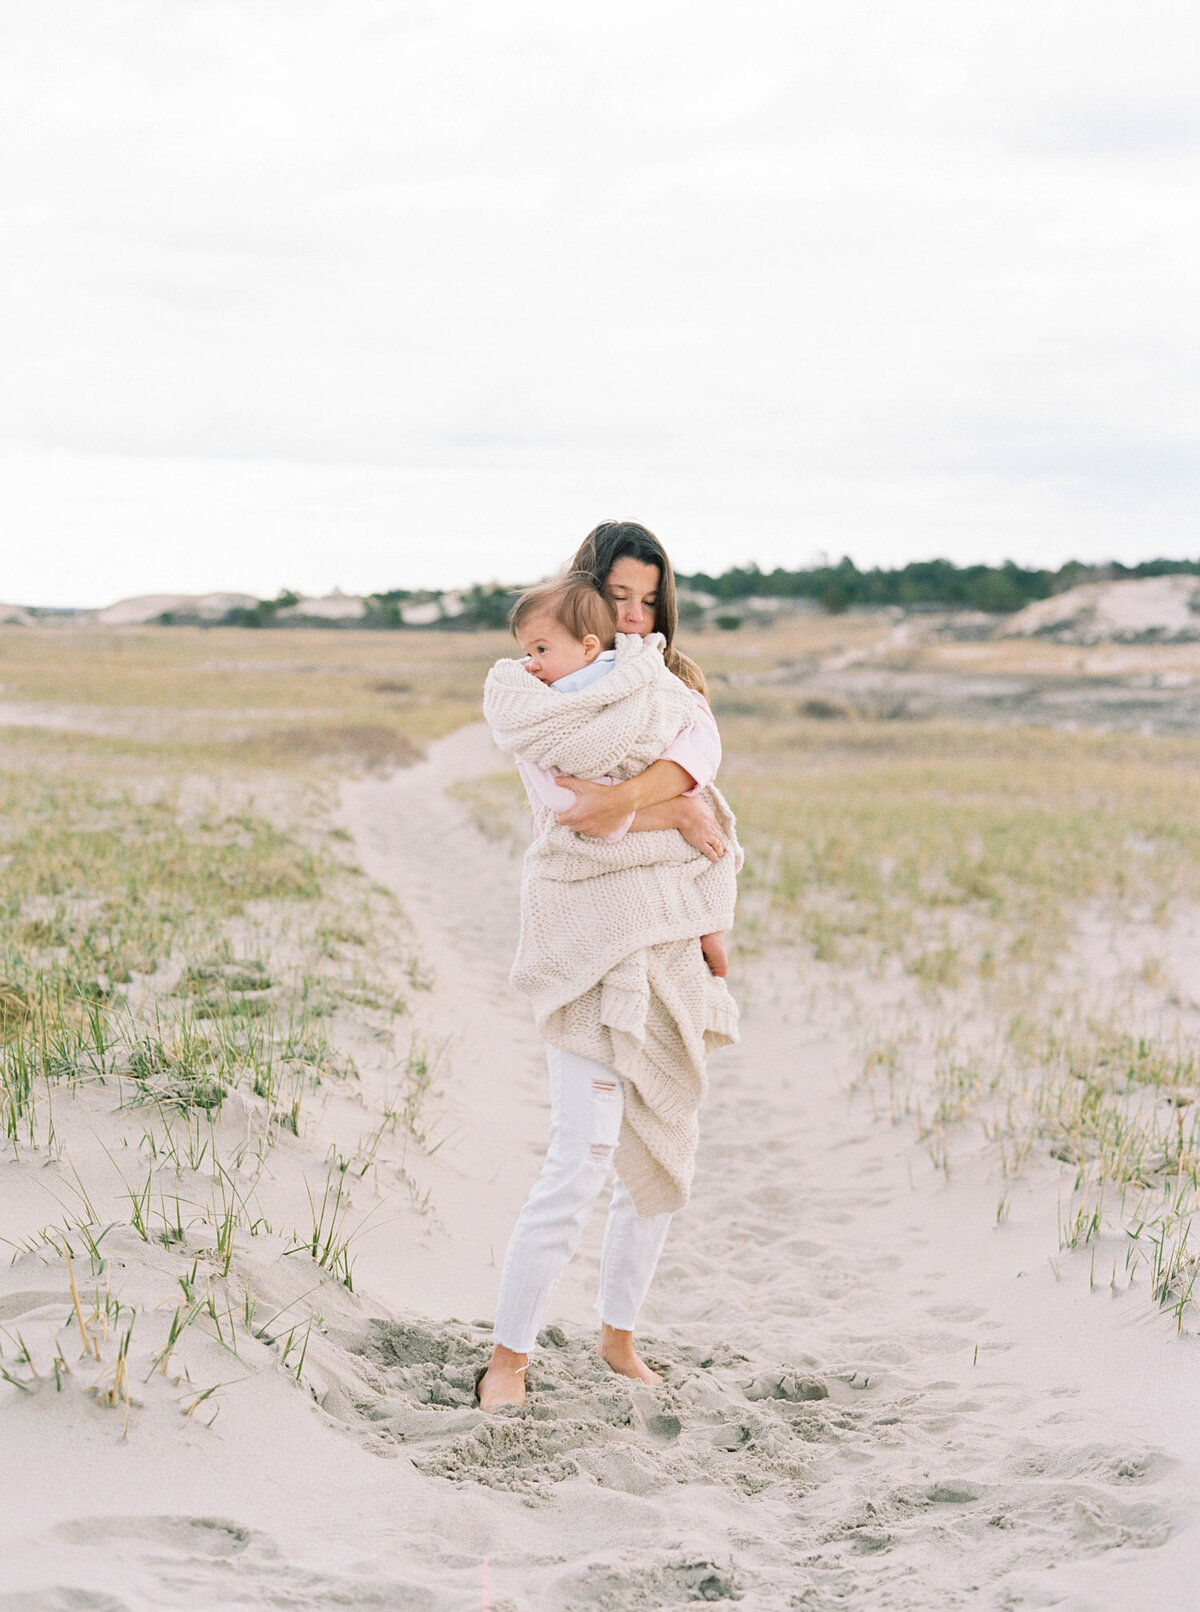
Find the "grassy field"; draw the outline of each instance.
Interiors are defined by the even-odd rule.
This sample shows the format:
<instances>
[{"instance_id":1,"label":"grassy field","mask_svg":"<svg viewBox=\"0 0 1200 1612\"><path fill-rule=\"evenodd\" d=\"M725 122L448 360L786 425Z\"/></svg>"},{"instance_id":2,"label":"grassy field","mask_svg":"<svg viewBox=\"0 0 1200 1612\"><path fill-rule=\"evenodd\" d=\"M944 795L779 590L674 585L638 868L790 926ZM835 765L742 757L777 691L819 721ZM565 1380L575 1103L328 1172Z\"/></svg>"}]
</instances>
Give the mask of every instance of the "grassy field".
<instances>
[{"instance_id":1,"label":"grassy field","mask_svg":"<svg viewBox=\"0 0 1200 1612\"><path fill-rule=\"evenodd\" d=\"M740 947L780 941L798 946L858 1007L864 1088L886 1113L912 1126L941 1170L983 1133L994 1151L998 1220L1007 1213L1012 1181L1034 1161L1057 1160L1063 1176L1062 1249L1089 1248L1094 1279L1116 1283L1145 1268L1158 1301L1184 1319L1199 1268L1190 1235L1199 1193L1200 965L1194 934L1200 906L1200 738L1019 726L1019 710L1008 724L813 718L778 670L801 663L794 641L752 677L727 644L707 659L726 748L722 778L748 844ZM1200 669L1195 646L1101 647L1003 643L907 647L890 656L907 669L949 667L954 676L1038 673L1081 683L1118 674L1146 684Z\"/></svg>"},{"instance_id":2,"label":"grassy field","mask_svg":"<svg viewBox=\"0 0 1200 1612\"><path fill-rule=\"evenodd\" d=\"M389 766L410 761L419 745L475 717L483 676L505 640L502 634L279 632L156 628L95 631L0 631L0 702L31 705L46 718L107 739L106 752L142 756L175 768L220 762L223 766Z\"/></svg>"},{"instance_id":3,"label":"grassy field","mask_svg":"<svg viewBox=\"0 0 1200 1612\"><path fill-rule=\"evenodd\" d=\"M1197 980L1186 925L1200 904L1200 828L1193 808L1200 780L1200 743L1189 740L1031 730L863 723L836 735L802 722L740 714L723 723L730 752L724 777L751 851L745 881L750 939L783 939L799 944L830 974L873 981L861 991L865 1083L896 1117L911 1117L936 1163L949 1172L956 1141L972 1123L986 1128L1003 1184L1036 1156L1053 1155L1065 1165L1072 1205L1059 1230L1063 1248L1093 1243L1113 1265L1112 1280L1146 1261L1159 1300L1184 1314L1198 1269L1188 1236L1198 1196ZM1000 1186L996 1215L1005 1214L1009 1188Z\"/></svg>"},{"instance_id":4,"label":"grassy field","mask_svg":"<svg viewBox=\"0 0 1200 1612\"><path fill-rule=\"evenodd\" d=\"M486 652L460 639L434 664L420 648L364 637L347 651L332 635L306 634L304 642L168 631L111 635L0 633L1 699L22 725L5 726L0 815L0 1134L8 1156L3 1242L9 1257L66 1269L85 1286L80 1320L113 1406L130 1406L121 1341L136 1320L165 1371L178 1369L180 1340L200 1333L244 1362L262 1353L296 1372L304 1359L292 1315L278 1328L258 1310L259 1275L277 1261L308 1263L314 1297L299 1309L314 1325L323 1285L353 1287L355 1237L369 1217L355 1200L381 1186L419 1218L428 1207L406 1163L437 1145L430 1105L437 1055L420 1021L429 976L392 898L364 879L331 813L342 772L408 763L423 742L473 715ZM0 1328L0 1379L28 1386L40 1369L20 1339ZM110 1314L112 1275L154 1269Z\"/></svg>"},{"instance_id":5,"label":"grassy field","mask_svg":"<svg viewBox=\"0 0 1200 1612\"><path fill-rule=\"evenodd\" d=\"M103 633L0 631L0 705L22 725L5 727L0 797L0 1133L17 1168L53 1167L65 1184L58 1216L6 1234L13 1258L86 1259L95 1280L123 1234L153 1245L182 1294L161 1346L193 1324L268 1346L294 1370L296 1336L255 1326L252 1282L231 1298L235 1248L256 1237L279 1258L304 1256L321 1282L353 1284L352 1183L373 1171L385 1133L431 1148L432 1056L418 1024L424 968L390 899L364 881L330 815L341 775L410 763L428 741L477 716L484 669L509 643L501 634L133 630ZM836 707L815 710L798 682L807 670L860 656L985 677L1021 664L1083 679L1113 675L1114 652L1013 644L890 648L885 619L818 617L761 631L711 635L689 645L707 670L727 752L722 777L748 848L734 969L781 944L844 996L862 1052L860 1088L950 1172L957 1150L985 1135L995 1162L999 1219L1019 1173L1052 1159L1068 1190L1059 1233L1063 1248L1090 1247L1093 1269L1114 1282L1145 1265L1160 1301L1184 1317L1197 1271L1188 1233L1200 1198L1196 1044L1200 982L1189 975L1188 927L1200 909L1200 740L947 721L872 720ZM359 1120L297 1192L272 1200L273 1157L333 1101ZM514 778L503 774L462 787L477 822L500 847L519 848L526 820ZM101 1102L109 1162L72 1158L59 1117L67 1103ZM1177 674L1188 656L1167 648L1118 652L1131 675ZM205 1304L187 1296L202 1251L208 1275Z\"/></svg>"}]
</instances>

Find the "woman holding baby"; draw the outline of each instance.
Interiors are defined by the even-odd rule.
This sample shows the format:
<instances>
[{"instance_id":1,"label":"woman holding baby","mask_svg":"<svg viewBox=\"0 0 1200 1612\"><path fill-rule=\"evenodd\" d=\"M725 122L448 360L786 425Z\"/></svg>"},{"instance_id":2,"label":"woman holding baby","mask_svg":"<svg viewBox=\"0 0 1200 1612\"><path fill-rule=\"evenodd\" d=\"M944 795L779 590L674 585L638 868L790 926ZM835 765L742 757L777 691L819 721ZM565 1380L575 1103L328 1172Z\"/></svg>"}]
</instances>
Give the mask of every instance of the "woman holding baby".
<instances>
[{"instance_id":1,"label":"woman holding baby","mask_svg":"<svg viewBox=\"0 0 1200 1612\"><path fill-rule=\"evenodd\" d=\"M615 1372L649 1383L659 1381L634 1346L633 1330L676 1209L688 1200L708 1052L736 1039L736 1008L726 988L723 932L731 926L740 853L729 808L713 785L721 748L698 667L674 647L676 608L673 571L658 539L636 522L604 522L586 538L565 577L524 594L511 619L524 659L500 661L488 677L483 708L499 744L515 757L534 812L535 834L523 871L521 937L511 979L531 1000L547 1049L551 1086L551 1129L546 1161L513 1230L501 1279L492 1356L476 1387L483 1408L524 1402L524 1374L554 1286L577 1246L589 1208L616 1167L601 1259L599 1354Z\"/></svg>"}]
</instances>

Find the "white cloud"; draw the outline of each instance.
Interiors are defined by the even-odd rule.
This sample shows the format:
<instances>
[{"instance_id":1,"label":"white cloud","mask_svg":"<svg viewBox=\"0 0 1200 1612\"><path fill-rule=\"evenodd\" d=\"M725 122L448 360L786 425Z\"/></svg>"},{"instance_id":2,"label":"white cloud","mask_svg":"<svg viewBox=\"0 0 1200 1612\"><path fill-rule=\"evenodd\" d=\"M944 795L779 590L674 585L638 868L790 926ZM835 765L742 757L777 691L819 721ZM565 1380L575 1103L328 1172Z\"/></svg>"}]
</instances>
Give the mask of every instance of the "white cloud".
<instances>
[{"instance_id":1,"label":"white cloud","mask_svg":"<svg viewBox=\"0 0 1200 1612\"><path fill-rule=\"evenodd\" d=\"M398 4L361 0L176 5L168 0L61 0L0 14L0 96L16 110L0 151L0 488L6 531L0 598L88 604L147 589L383 587L545 571L603 514L633 515L655 526L685 569L745 561L797 564L820 548L868 563L934 554L1031 560L1195 552L1195 479L1187 456L1196 421L1195 205L1200 125L1192 110L1198 21L1175 4L1116 5L1034 0L851 0L835 8L753 0L742 7L616 2L595 13L523 3Z\"/></svg>"}]
</instances>

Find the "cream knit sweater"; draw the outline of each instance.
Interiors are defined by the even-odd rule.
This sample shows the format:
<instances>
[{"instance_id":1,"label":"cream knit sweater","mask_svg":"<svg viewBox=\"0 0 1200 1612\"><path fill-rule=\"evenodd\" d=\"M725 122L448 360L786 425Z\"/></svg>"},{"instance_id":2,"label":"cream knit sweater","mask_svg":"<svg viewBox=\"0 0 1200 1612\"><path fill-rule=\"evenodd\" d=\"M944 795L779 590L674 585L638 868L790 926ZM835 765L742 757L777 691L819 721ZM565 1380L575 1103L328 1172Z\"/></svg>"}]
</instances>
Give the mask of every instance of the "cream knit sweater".
<instances>
[{"instance_id":1,"label":"cream knit sweater","mask_svg":"<svg viewBox=\"0 0 1200 1612\"><path fill-rule=\"evenodd\" d=\"M520 942L510 980L532 1000L539 1030L548 1042L616 1069L623 1081L626 1108L615 1164L641 1216L681 1208L691 1187L707 1052L736 1040L737 1009L723 981L711 976L697 941L700 935L731 927L741 855L732 815L720 792L711 786L703 792L721 824L729 849L714 865L673 830L630 833L614 844L561 827L548 807L535 806L535 839L526 856L522 885ZM580 777L632 777L650 764L693 719L693 696L662 662L662 636L617 635L615 670L583 690L564 696L533 678L517 660L500 660L487 676L483 710L499 746L512 755Z\"/></svg>"}]
</instances>

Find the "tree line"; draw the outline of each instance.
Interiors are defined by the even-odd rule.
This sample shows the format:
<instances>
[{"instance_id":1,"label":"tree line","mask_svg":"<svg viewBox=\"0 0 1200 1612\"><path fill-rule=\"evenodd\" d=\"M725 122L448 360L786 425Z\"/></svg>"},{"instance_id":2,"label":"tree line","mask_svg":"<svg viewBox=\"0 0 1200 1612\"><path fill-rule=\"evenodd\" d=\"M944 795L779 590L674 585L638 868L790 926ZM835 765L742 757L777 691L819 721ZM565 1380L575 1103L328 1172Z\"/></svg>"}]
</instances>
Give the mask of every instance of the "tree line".
<instances>
[{"instance_id":1,"label":"tree line","mask_svg":"<svg viewBox=\"0 0 1200 1612\"><path fill-rule=\"evenodd\" d=\"M1085 582L1141 578L1173 574L1200 575L1200 560L1149 560L1130 567L1116 562L1093 566L1072 560L1054 570L1022 568L1015 564L958 566L944 559L912 562L901 567L860 570L848 556L836 564L764 571L757 566L731 567L718 575L678 572L681 620L694 625L707 613L695 595L706 595L731 608L752 597L812 600L833 614L853 608L889 607L974 610L1003 615ZM503 628L520 589L492 583L457 591L457 610L428 623L436 630ZM403 628L403 607L414 602L436 602L439 596L428 590L396 589L364 597L365 615L351 622L319 623L330 627ZM300 602L297 593L285 591L248 609L230 610L219 624L252 627L284 626L279 612ZM192 618L175 611L160 618L164 624L182 624ZM732 612L727 620L717 616L718 625L737 625Z\"/></svg>"},{"instance_id":2,"label":"tree line","mask_svg":"<svg viewBox=\"0 0 1200 1612\"><path fill-rule=\"evenodd\" d=\"M833 613L851 608L892 606L967 609L997 614L1015 612L1030 603L1087 582L1139 578L1181 573L1200 576L1200 560L1152 560L1129 566L1114 562L1098 566L1071 561L1054 570L1023 568L1010 561L998 566L975 565L959 566L945 559L912 562L901 567L860 570L848 556L836 564L820 564L800 569L763 571L756 565L730 568L716 576L701 572L677 576L680 585L692 591L712 596L724 603L753 597L812 599Z\"/></svg>"}]
</instances>

